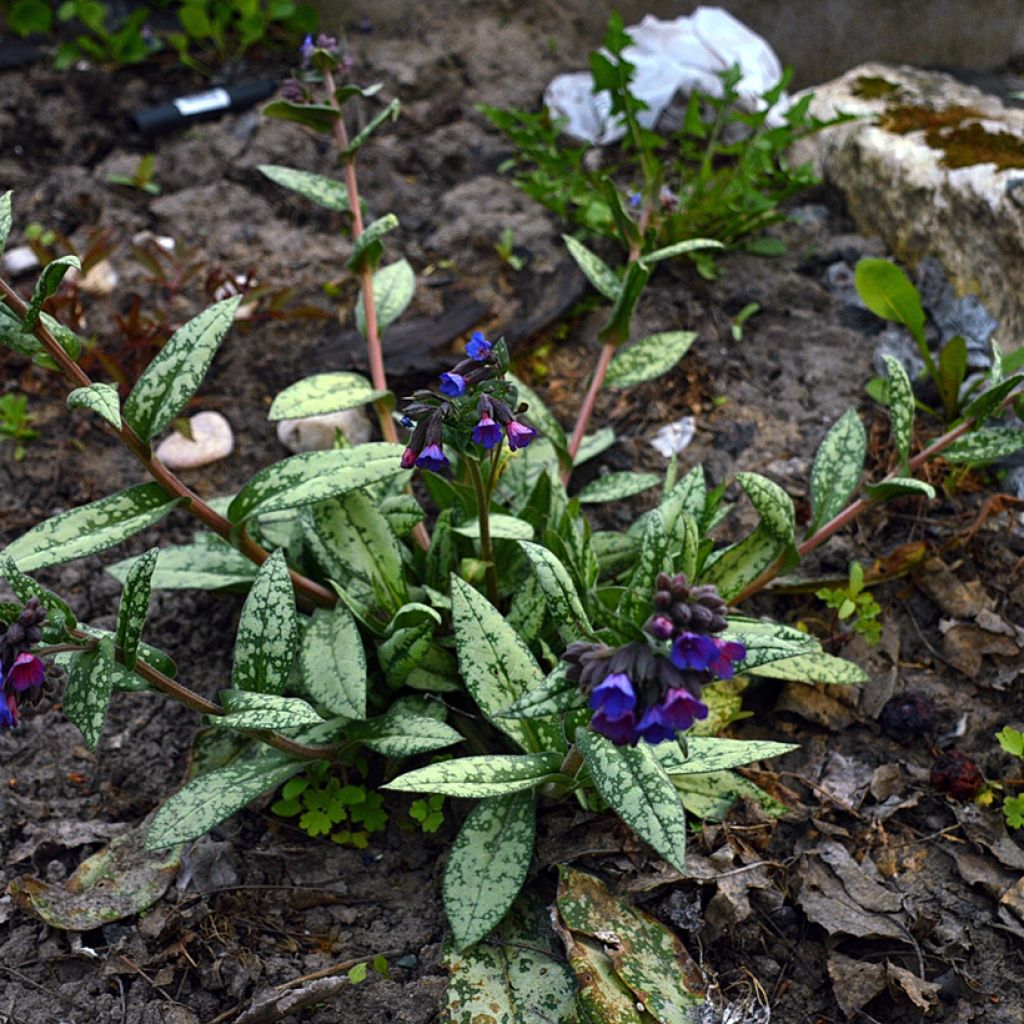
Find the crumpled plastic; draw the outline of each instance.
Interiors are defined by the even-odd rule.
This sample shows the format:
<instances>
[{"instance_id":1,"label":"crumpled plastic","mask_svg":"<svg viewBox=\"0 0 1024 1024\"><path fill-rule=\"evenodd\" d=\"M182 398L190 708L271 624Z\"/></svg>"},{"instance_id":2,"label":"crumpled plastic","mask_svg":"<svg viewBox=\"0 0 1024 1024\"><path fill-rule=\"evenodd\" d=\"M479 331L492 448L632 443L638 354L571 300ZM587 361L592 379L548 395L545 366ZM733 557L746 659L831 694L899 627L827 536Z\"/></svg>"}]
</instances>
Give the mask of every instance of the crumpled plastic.
<instances>
[{"instance_id":1,"label":"crumpled plastic","mask_svg":"<svg viewBox=\"0 0 1024 1024\"><path fill-rule=\"evenodd\" d=\"M719 73L739 64L743 75L737 87L742 108L753 111L765 107L760 95L778 84L782 76L782 64L767 42L726 11L717 7L698 7L693 14L666 21L647 14L639 24L626 28L635 43L623 51L623 57L636 67L631 90L650 107L637 117L642 126L653 129L677 93L689 94L695 90L718 97L723 92ZM603 145L619 140L625 133L624 125L610 117L610 98L607 91L594 95L591 72L574 72L555 77L546 88L543 101L553 117L566 119L565 132L582 140ZM789 102L783 97L769 115L769 122L778 125Z\"/></svg>"}]
</instances>

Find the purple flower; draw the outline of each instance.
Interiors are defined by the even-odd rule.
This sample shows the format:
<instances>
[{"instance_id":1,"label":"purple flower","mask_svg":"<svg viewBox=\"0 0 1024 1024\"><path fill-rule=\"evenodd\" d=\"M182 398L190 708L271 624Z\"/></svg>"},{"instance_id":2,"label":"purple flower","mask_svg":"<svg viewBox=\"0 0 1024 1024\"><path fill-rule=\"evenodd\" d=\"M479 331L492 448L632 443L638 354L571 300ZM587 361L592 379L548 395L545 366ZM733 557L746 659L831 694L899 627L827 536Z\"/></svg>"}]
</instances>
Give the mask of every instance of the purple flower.
<instances>
[{"instance_id":1,"label":"purple flower","mask_svg":"<svg viewBox=\"0 0 1024 1024\"><path fill-rule=\"evenodd\" d=\"M609 739L618 746L635 743L635 728L636 720L633 712L629 712L622 716L615 718L610 717L603 711L598 711L591 719L591 728Z\"/></svg>"},{"instance_id":2,"label":"purple flower","mask_svg":"<svg viewBox=\"0 0 1024 1024\"><path fill-rule=\"evenodd\" d=\"M591 693L589 703L592 710L604 712L609 718L618 718L633 711L636 705L636 695L630 678L624 673L615 673L607 676Z\"/></svg>"},{"instance_id":3,"label":"purple flower","mask_svg":"<svg viewBox=\"0 0 1024 1024\"><path fill-rule=\"evenodd\" d=\"M311 34L306 34L300 47L300 55L304 66L307 66L316 48Z\"/></svg>"},{"instance_id":4,"label":"purple flower","mask_svg":"<svg viewBox=\"0 0 1024 1024\"><path fill-rule=\"evenodd\" d=\"M480 361L486 360L491 354L492 348L491 343L487 340L482 332L477 331L472 334L470 342L466 345L466 353L471 358Z\"/></svg>"},{"instance_id":5,"label":"purple flower","mask_svg":"<svg viewBox=\"0 0 1024 1024\"><path fill-rule=\"evenodd\" d=\"M415 426L415 422L408 414L404 414L401 419L400 422L403 427L410 429Z\"/></svg>"},{"instance_id":6,"label":"purple flower","mask_svg":"<svg viewBox=\"0 0 1024 1024\"><path fill-rule=\"evenodd\" d=\"M631 208L636 209L640 207L642 203L642 196L640 192L633 192L628 194L628 203Z\"/></svg>"},{"instance_id":7,"label":"purple flower","mask_svg":"<svg viewBox=\"0 0 1024 1024\"><path fill-rule=\"evenodd\" d=\"M435 472L439 472L449 465L448 459L444 454L440 445L436 443L432 443L425 447L415 460L415 465L419 468Z\"/></svg>"},{"instance_id":8,"label":"purple flower","mask_svg":"<svg viewBox=\"0 0 1024 1024\"><path fill-rule=\"evenodd\" d=\"M746 656L747 651L744 645L738 642L713 639L718 655L709 665L710 670L721 679L731 679L735 672L732 662L742 661Z\"/></svg>"},{"instance_id":9,"label":"purple flower","mask_svg":"<svg viewBox=\"0 0 1024 1024\"><path fill-rule=\"evenodd\" d=\"M648 627L648 632L657 639L666 640L671 638L676 627L672 620L667 616L663 615L655 615L649 620Z\"/></svg>"},{"instance_id":10,"label":"purple flower","mask_svg":"<svg viewBox=\"0 0 1024 1024\"><path fill-rule=\"evenodd\" d=\"M0 728L15 728L18 723L18 714L16 702L13 693L5 696L0 691Z\"/></svg>"},{"instance_id":11,"label":"purple flower","mask_svg":"<svg viewBox=\"0 0 1024 1024\"><path fill-rule=\"evenodd\" d=\"M649 709L641 719L637 726L637 733L648 743L655 744L674 738L676 734L690 728L695 718L704 719L708 714L708 708L684 688L670 689L663 700Z\"/></svg>"},{"instance_id":12,"label":"purple flower","mask_svg":"<svg viewBox=\"0 0 1024 1024\"><path fill-rule=\"evenodd\" d=\"M440 391L445 395L449 397L460 397L465 393L466 387L466 379L460 374L452 372L448 372L440 374Z\"/></svg>"},{"instance_id":13,"label":"purple flower","mask_svg":"<svg viewBox=\"0 0 1024 1024\"><path fill-rule=\"evenodd\" d=\"M488 414L482 414L472 433L471 438L473 442L480 445L486 449L491 449L502 441L502 432L500 426Z\"/></svg>"},{"instance_id":14,"label":"purple flower","mask_svg":"<svg viewBox=\"0 0 1024 1024\"><path fill-rule=\"evenodd\" d=\"M411 469L417 463L420 453L411 447L407 447L403 453L401 460L401 469Z\"/></svg>"},{"instance_id":15,"label":"purple flower","mask_svg":"<svg viewBox=\"0 0 1024 1024\"><path fill-rule=\"evenodd\" d=\"M42 685L45 677L45 667L41 659L24 651L17 656L7 676L7 681L14 690L21 691Z\"/></svg>"},{"instance_id":16,"label":"purple flower","mask_svg":"<svg viewBox=\"0 0 1024 1024\"><path fill-rule=\"evenodd\" d=\"M707 671L712 663L721 656L717 645L710 637L702 634L683 632L676 639L673 645L670 657L673 665L682 670L690 669L697 671Z\"/></svg>"},{"instance_id":17,"label":"purple flower","mask_svg":"<svg viewBox=\"0 0 1024 1024\"><path fill-rule=\"evenodd\" d=\"M526 447L537 435L536 429L513 420L506 425L506 430L510 449L513 451Z\"/></svg>"}]
</instances>

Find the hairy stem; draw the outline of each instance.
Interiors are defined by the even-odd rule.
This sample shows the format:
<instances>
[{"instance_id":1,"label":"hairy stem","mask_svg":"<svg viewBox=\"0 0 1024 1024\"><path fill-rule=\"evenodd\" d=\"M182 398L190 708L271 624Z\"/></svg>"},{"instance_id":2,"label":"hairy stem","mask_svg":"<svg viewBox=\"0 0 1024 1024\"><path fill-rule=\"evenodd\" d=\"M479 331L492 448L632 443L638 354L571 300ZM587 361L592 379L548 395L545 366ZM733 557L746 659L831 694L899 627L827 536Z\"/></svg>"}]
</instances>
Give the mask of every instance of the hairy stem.
<instances>
[{"instance_id":1,"label":"hairy stem","mask_svg":"<svg viewBox=\"0 0 1024 1024\"><path fill-rule=\"evenodd\" d=\"M232 524L213 509L154 455L150 447L124 420L115 432L122 442L156 482L168 493L183 500L186 509L209 529L232 545L257 565L262 564L270 554L243 531L233 531ZM34 335L58 365L66 379L76 388L89 386L94 382L68 354L38 319L34 328ZM288 570L297 595L309 606L334 607L337 598L331 591L293 570ZM19 319L25 317L26 305L7 282L0 278L0 295L5 303Z\"/></svg>"}]
</instances>

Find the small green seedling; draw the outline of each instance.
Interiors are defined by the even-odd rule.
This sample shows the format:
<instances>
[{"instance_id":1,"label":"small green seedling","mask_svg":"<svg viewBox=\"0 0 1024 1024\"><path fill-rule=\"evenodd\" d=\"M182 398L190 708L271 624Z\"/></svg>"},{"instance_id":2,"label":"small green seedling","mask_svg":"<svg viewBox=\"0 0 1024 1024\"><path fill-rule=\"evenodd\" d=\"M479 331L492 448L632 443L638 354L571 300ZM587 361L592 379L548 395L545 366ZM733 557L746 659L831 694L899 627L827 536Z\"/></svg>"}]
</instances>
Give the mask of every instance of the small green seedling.
<instances>
[{"instance_id":1,"label":"small green seedling","mask_svg":"<svg viewBox=\"0 0 1024 1024\"><path fill-rule=\"evenodd\" d=\"M29 426L33 418L27 410L27 398L23 395L7 394L0 397L0 435L11 439L15 442L14 457L16 461L22 461L26 454L26 445L39 436L38 432Z\"/></svg>"},{"instance_id":2,"label":"small green seedling","mask_svg":"<svg viewBox=\"0 0 1024 1024\"><path fill-rule=\"evenodd\" d=\"M848 585L844 588L824 588L816 592L816 596L830 608L836 611L837 620L844 621L853 619L853 629L855 633L864 637L867 642L873 645L879 643L881 636L881 624L878 619L882 609L867 590L865 590L863 569L857 561L850 565Z\"/></svg>"}]
</instances>

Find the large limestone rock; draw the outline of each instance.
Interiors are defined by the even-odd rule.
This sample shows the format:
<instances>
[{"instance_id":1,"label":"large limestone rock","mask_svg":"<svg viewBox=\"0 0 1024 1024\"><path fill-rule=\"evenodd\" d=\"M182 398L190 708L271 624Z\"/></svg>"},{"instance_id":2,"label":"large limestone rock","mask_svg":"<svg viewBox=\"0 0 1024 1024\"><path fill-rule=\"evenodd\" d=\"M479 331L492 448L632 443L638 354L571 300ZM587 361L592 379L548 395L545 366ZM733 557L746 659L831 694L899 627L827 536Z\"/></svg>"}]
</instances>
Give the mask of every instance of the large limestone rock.
<instances>
[{"instance_id":1,"label":"large limestone rock","mask_svg":"<svg viewBox=\"0 0 1024 1024\"><path fill-rule=\"evenodd\" d=\"M1024 343L1024 110L1005 107L1000 100L941 73L867 63L816 89L811 109L818 117L829 117L840 111L861 116L861 120L829 129L799 143L791 157L798 161L810 160L820 175L843 191L851 214L862 233L879 235L896 257L913 267L929 255L940 260L960 294L976 292L1001 325L996 336L1006 350Z\"/></svg>"}]
</instances>

